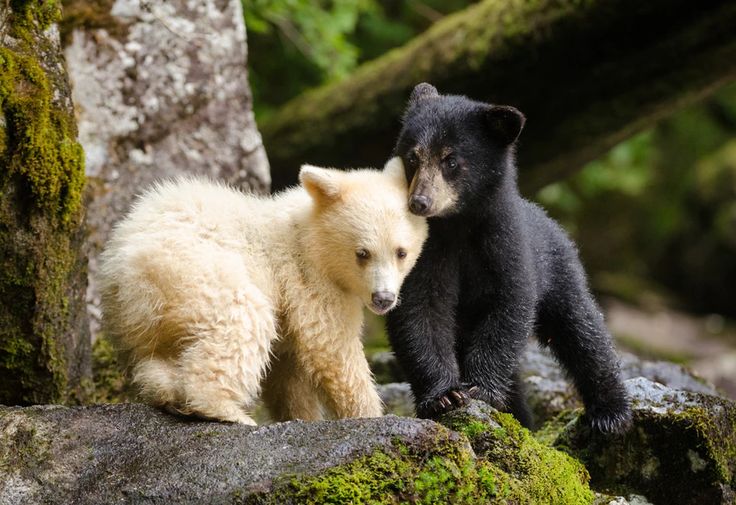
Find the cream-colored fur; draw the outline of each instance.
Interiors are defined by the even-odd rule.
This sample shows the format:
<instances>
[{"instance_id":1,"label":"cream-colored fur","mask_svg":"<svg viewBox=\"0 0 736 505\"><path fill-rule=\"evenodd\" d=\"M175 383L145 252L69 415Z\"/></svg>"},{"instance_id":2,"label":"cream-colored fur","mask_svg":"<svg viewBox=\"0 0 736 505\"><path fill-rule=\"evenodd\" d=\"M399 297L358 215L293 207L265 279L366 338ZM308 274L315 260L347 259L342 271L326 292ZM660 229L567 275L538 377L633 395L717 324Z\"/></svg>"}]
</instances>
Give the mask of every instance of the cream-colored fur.
<instances>
[{"instance_id":1,"label":"cream-colored fur","mask_svg":"<svg viewBox=\"0 0 736 505\"><path fill-rule=\"evenodd\" d=\"M105 326L130 359L132 378L144 400L177 412L226 421L254 424L248 413L264 384L264 399L275 419L320 419L324 412L337 417L381 416L382 408L360 341L364 305L379 313L371 299L376 291L398 294L401 282L416 261L427 233L426 222L407 211L407 185L400 159L394 157L382 171L364 170L348 172L304 166L300 174L302 185L269 198L247 195L230 188L201 180L185 179L158 185L144 194L116 229L102 256L101 281ZM355 257L358 250L369 251L369 259ZM408 254L402 260L396 252L401 248Z\"/></svg>"}]
</instances>

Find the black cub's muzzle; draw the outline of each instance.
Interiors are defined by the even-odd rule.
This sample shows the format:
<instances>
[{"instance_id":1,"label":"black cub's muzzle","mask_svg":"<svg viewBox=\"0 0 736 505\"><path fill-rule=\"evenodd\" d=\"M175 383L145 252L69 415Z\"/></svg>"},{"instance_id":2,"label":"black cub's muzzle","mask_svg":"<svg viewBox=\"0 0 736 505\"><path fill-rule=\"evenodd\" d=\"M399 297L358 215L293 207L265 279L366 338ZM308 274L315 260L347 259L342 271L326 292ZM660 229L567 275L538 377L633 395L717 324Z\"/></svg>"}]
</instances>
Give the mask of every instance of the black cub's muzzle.
<instances>
[{"instance_id":1,"label":"black cub's muzzle","mask_svg":"<svg viewBox=\"0 0 736 505\"><path fill-rule=\"evenodd\" d=\"M412 213L416 215L422 216L426 215L429 211L432 202L430 198L424 195L411 195L409 202L409 208Z\"/></svg>"}]
</instances>

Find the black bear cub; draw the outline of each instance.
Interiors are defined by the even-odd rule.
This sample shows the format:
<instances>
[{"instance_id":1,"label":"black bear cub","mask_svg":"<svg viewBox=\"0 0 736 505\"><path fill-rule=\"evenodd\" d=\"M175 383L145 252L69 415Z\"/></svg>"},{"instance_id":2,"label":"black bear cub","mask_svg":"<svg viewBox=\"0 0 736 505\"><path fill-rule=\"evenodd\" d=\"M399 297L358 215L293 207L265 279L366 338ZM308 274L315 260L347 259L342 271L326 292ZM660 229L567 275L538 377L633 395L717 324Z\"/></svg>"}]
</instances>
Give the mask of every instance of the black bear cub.
<instances>
[{"instance_id":1,"label":"black bear cub","mask_svg":"<svg viewBox=\"0 0 736 505\"><path fill-rule=\"evenodd\" d=\"M591 293L575 247L564 231L536 205L520 197L513 148L526 120L516 108L476 102L462 96L440 95L434 87L425 83L414 87L394 153L402 158L410 185L409 208L415 214L428 217L430 234L418 262L401 289L401 304L388 315L387 324L391 345L410 379L419 417L433 417L465 403L470 396L483 400L501 410L512 412L526 427L532 424L519 376L519 358L531 333L536 335L542 345L549 346L571 378L583 400L590 425L600 432L622 432L630 424L631 412L611 337Z\"/></svg>"}]
</instances>

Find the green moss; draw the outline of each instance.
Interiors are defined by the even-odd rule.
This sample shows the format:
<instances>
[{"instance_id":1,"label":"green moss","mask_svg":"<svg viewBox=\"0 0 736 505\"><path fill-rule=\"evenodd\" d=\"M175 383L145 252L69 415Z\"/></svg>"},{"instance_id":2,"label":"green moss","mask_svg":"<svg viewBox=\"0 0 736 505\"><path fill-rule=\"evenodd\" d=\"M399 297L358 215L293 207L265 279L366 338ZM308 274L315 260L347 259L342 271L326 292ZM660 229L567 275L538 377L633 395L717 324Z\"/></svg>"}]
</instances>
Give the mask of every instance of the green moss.
<instances>
[{"instance_id":1,"label":"green moss","mask_svg":"<svg viewBox=\"0 0 736 505\"><path fill-rule=\"evenodd\" d=\"M733 405L724 409L725 413L721 416L714 416L707 406L686 409L679 417L689 423L691 427L702 441L702 447L709 456L713 459L718 480L736 488L736 409ZM715 409L723 408L720 400L714 400Z\"/></svg>"},{"instance_id":2,"label":"green moss","mask_svg":"<svg viewBox=\"0 0 736 505\"><path fill-rule=\"evenodd\" d=\"M548 421L538 430L533 433L534 438L543 444L551 447L557 439L560 433L564 430L565 426L578 417L583 411L582 409L572 409L570 410L564 410Z\"/></svg>"},{"instance_id":3,"label":"green moss","mask_svg":"<svg viewBox=\"0 0 736 505\"><path fill-rule=\"evenodd\" d=\"M473 448L478 457L485 461L493 468L497 481L506 485L506 490L501 489L498 493L499 497L518 503L550 503L587 504L592 502L593 494L588 486L589 476L584 466L577 460L564 453L546 446L538 441L509 414L500 413L488 407L483 406L480 413L468 410L452 413L443 419L443 423L455 430L468 434ZM483 430L478 429L478 424L485 424L487 428ZM482 417L488 418L485 422Z\"/></svg>"},{"instance_id":4,"label":"green moss","mask_svg":"<svg viewBox=\"0 0 736 505\"><path fill-rule=\"evenodd\" d=\"M20 54L5 48L0 48L0 104L5 121L6 136L13 140L4 149L2 164L7 168L0 182L4 188L14 177L21 177L32 193L34 204L46 211L57 212L64 223L68 224L80 209L82 192L84 184L83 151L76 139L76 127L73 116L52 106L52 83L44 70L33 56Z\"/></svg>"},{"instance_id":5,"label":"green moss","mask_svg":"<svg viewBox=\"0 0 736 505\"><path fill-rule=\"evenodd\" d=\"M246 498L245 503L346 504L396 504L400 503L433 504L438 503L471 504L492 502L496 496L496 476L492 468L484 462L476 460L462 439L450 438L439 439L429 447L419 448L396 442L389 451L378 451L341 467L334 468L319 476L305 478L294 477L275 483L273 492L261 496ZM233 496L237 503L239 497Z\"/></svg>"},{"instance_id":6,"label":"green moss","mask_svg":"<svg viewBox=\"0 0 736 505\"><path fill-rule=\"evenodd\" d=\"M490 428L487 424L480 421L474 420L469 420L468 422L458 426L458 431L459 431L469 438L472 439L489 430Z\"/></svg>"},{"instance_id":7,"label":"green moss","mask_svg":"<svg viewBox=\"0 0 736 505\"><path fill-rule=\"evenodd\" d=\"M10 24L11 28L10 33L14 38L21 39L27 42L32 41L34 32L47 30L51 24L59 20L61 16L60 6L58 0L11 0L10 5L12 13L12 18Z\"/></svg>"}]
</instances>

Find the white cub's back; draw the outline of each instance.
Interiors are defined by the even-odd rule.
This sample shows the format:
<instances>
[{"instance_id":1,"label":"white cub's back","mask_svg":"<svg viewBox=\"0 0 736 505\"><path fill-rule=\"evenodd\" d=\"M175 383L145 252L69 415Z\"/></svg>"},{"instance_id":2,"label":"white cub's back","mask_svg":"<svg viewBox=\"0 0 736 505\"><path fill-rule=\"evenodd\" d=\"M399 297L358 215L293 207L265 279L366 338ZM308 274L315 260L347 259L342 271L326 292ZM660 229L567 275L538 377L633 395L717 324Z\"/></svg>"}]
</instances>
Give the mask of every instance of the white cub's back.
<instances>
[{"instance_id":1,"label":"white cub's back","mask_svg":"<svg viewBox=\"0 0 736 505\"><path fill-rule=\"evenodd\" d=\"M232 422L254 423L247 413L265 383L264 399L276 419L319 419L323 407L339 417L381 415L381 407L360 345L361 302L376 311L374 290L396 290L416 259L426 235L426 223L405 210L407 190L400 161L392 160L383 172L367 170L348 173L306 166L302 171L302 185L270 198L249 195L215 183L190 178L159 184L146 192L114 231L101 260L104 326L130 360L132 378L144 400L177 412ZM360 248L370 249L376 255L366 262L355 256ZM396 256L398 247L407 252L403 259Z\"/></svg>"}]
</instances>

